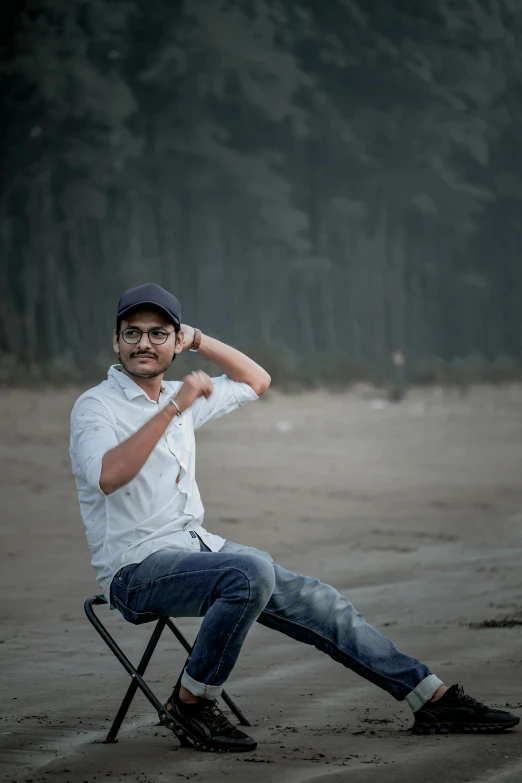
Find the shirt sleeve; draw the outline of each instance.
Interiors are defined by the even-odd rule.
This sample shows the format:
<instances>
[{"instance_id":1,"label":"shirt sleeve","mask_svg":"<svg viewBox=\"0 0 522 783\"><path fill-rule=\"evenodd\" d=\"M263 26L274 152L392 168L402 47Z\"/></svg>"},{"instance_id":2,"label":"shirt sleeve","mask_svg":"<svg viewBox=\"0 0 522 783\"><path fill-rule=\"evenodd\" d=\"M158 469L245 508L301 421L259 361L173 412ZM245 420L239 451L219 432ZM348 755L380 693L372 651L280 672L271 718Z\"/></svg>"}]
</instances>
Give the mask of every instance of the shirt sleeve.
<instances>
[{"instance_id":1,"label":"shirt sleeve","mask_svg":"<svg viewBox=\"0 0 522 783\"><path fill-rule=\"evenodd\" d=\"M91 397L82 397L77 402L71 414L71 427L70 450L72 469L75 476L83 476L92 489L102 492L99 484L101 475L103 456L118 444L116 425L110 411L101 401Z\"/></svg>"},{"instance_id":2,"label":"shirt sleeve","mask_svg":"<svg viewBox=\"0 0 522 783\"><path fill-rule=\"evenodd\" d=\"M198 398L191 408L193 417L193 426L195 430L211 420L217 419L247 403L256 401L259 397L248 384L234 381L225 375L212 379L214 390L208 399L204 397Z\"/></svg>"}]
</instances>

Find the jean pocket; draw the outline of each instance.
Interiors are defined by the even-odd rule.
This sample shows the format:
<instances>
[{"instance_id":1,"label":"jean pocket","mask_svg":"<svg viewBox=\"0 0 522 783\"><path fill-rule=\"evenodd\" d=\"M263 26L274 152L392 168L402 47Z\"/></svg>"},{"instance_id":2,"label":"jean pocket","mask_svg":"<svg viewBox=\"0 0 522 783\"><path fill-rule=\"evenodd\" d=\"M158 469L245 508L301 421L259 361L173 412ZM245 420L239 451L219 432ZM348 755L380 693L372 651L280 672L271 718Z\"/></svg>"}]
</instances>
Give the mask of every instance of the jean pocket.
<instances>
[{"instance_id":1,"label":"jean pocket","mask_svg":"<svg viewBox=\"0 0 522 783\"><path fill-rule=\"evenodd\" d=\"M123 585L113 582L111 586L111 603L120 613L127 622L136 625L141 625L144 623L150 623L158 619L158 615L151 612L140 612L128 605L132 601L129 601L129 594Z\"/></svg>"},{"instance_id":2,"label":"jean pocket","mask_svg":"<svg viewBox=\"0 0 522 783\"><path fill-rule=\"evenodd\" d=\"M121 568L114 576L113 581L113 585L118 586L129 592L148 586L149 582L133 584L133 578L139 564L131 564Z\"/></svg>"},{"instance_id":3,"label":"jean pocket","mask_svg":"<svg viewBox=\"0 0 522 783\"><path fill-rule=\"evenodd\" d=\"M118 609L126 621L130 622L132 624L137 625L152 622L158 619L158 616L150 612L143 612L137 611L129 607L123 600L113 593L111 599L112 604Z\"/></svg>"}]
</instances>

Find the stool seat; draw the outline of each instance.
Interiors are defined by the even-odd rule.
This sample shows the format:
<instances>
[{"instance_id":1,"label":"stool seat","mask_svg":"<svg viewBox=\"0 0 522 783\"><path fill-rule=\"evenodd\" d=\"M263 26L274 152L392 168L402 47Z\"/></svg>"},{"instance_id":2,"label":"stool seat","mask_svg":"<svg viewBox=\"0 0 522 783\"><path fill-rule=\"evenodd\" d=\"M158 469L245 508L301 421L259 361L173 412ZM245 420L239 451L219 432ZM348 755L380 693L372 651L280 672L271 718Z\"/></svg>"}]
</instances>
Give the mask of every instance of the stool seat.
<instances>
[{"instance_id":1,"label":"stool seat","mask_svg":"<svg viewBox=\"0 0 522 783\"><path fill-rule=\"evenodd\" d=\"M94 606L109 605L104 595L100 594L88 598L83 605L88 619L131 678L131 682L105 740L106 743L117 743L117 735L138 688L142 691L157 712L161 709L162 704L143 678L148 665L165 627L168 627L183 647L190 655L192 647L170 617L157 617L155 626L138 666L134 667L102 623L94 610ZM228 694L223 690L221 697L243 726L253 726Z\"/></svg>"}]
</instances>

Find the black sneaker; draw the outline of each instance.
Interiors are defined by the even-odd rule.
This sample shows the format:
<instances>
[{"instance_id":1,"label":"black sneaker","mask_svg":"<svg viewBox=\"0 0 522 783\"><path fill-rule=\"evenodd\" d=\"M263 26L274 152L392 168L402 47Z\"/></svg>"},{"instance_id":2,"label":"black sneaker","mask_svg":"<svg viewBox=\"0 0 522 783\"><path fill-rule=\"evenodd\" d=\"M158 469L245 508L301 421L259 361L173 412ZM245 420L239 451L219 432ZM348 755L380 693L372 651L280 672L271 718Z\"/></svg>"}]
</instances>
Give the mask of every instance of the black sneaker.
<instances>
[{"instance_id":1,"label":"black sneaker","mask_svg":"<svg viewBox=\"0 0 522 783\"><path fill-rule=\"evenodd\" d=\"M438 701L425 703L415 714L415 721L412 729L414 733L419 734L459 732L479 733L492 732L512 728L518 724L520 719L511 713L486 706L465 693L461 685L452 685Z\"/></svg>"},{"instance_id":2,"label":"black sneaker","mask_svg":"<svg viewBox=\"0 0 522 783\"><path fill-rule=\"evenodd\" d=\"M219 708L217 700L202 698L195 704L184 704L178 699L179 687L176 686L170 699L159 711L160 721L175 733L182 746L210 752L234 752L253 751L257 746L257 742L251 737L236 728Z\"/></svg>"}]
</instances>

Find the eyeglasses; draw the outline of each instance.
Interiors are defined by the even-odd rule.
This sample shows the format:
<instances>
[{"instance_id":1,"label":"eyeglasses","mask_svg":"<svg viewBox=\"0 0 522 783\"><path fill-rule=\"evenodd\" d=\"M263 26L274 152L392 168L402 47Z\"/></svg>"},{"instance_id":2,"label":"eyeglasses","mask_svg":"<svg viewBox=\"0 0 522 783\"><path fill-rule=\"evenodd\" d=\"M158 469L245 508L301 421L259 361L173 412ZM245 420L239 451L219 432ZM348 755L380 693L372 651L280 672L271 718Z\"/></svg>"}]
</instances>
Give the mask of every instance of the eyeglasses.
<instances>
[{"instance_id":1,"label":"eyeglasses","mask_svg":"<svg viewBox=\"0 0 522 783\"><path fill-rule=\"evenodd\" d=\"M175 332L176 330L169 331L159 328L154 328L147 331L143 331L136 327L128 327L119 332L119 333L127 344L135 345L140 343L143 334L146 334L151 344L159 345L164 344L167 340L169 335Z\"/></svg>"}]
</instances>

